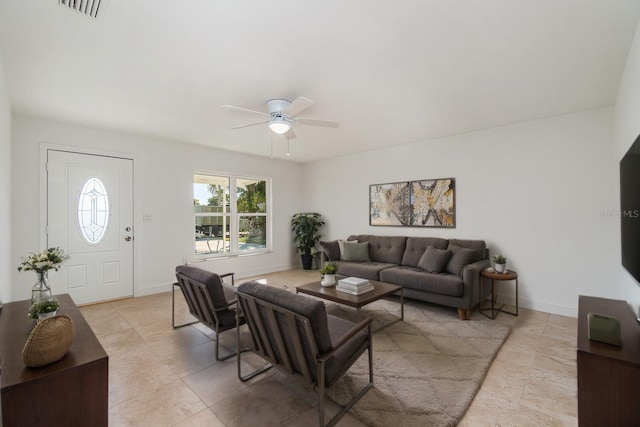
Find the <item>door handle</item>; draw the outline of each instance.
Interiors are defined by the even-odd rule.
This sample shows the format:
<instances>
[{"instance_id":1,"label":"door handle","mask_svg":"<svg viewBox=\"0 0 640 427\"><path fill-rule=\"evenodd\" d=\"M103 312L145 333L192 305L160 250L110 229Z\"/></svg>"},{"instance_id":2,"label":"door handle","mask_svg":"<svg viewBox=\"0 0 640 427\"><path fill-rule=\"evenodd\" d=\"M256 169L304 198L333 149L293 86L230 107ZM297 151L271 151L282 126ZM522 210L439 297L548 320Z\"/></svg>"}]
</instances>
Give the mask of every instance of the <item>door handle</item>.
<instances>
[{"instance_id":1,"label":"door handle","mask_svg":"<svg viewBox=\"0 0 640 427\"><path fill-rule=\"evenodd\" d=\"M130 241L133 239L131 236L126 236L125 239L125 241L129 242Z\"/></svg>"}]
</instances>

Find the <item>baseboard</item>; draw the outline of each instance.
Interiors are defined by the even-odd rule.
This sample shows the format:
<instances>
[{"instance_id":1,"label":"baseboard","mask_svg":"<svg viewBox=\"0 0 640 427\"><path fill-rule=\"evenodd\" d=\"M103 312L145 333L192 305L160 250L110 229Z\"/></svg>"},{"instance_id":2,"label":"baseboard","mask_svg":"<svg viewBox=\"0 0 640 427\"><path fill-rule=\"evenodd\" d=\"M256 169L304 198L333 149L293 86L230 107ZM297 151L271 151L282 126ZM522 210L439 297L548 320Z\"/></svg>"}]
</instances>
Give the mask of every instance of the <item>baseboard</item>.
<instances>
[{"instance_id":1,"label":"baseboard","mask_svg":"<svg viewBox=\"0 0 640 427\"><path fill-rule=\"evenodd\" d=\"M577 306L575 307L568 306L520 298L519 303L519 308L525 308L548 313L577 318L578 312ZM513 305L514 301L512 296L504 296L498 295L497 302L507 304Z\"/></svg>"},{"instance_id":2,"label":"baseboard","mask_svg":"<svg viewBox=\"0 0 640 427\"><path fill-rule=\"evenodd\" d=\"M166 284L158 285L151 287L140 289L135 290L134 297L138 297L156 294L171 291L172 285L175 282L171 282Z\"/></svg>"}]
</instances>

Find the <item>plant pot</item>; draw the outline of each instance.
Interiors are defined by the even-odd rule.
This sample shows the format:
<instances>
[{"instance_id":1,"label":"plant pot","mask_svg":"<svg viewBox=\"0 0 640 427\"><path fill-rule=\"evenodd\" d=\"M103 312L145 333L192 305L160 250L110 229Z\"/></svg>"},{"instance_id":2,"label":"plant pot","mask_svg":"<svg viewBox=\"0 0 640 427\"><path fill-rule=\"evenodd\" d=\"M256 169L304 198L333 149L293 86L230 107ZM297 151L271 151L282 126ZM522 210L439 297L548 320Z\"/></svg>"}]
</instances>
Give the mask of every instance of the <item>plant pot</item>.
<instances>
[{"instance_id":1,"label":"plant pot","mask_svg":"<svg viewBox=\"0 0 640 427\"><path fill-rule=\"evenodd\" d=\"M335 278L335 274L325 274L322 280L321 281L321 286L324 287L331 287L335 286L336 283Z\"/></svg>"},{"instance_id":2,"label":"plant pot","mask_svg":"<svg viewBox=\"0 0 640 427\"><path fill-rule=\"evenodd\" d=\"M507 269L506 268L506 264L497 264L497 262L494 266L495 271L498 273L506 273Z\"/></svg>"},{"instance_id":3,"label":"plant pot","mask_svg":"<svg viewBox=\"0 0 640 427\"><path fill-rule=\"evenodd\" d=\"M301 255L301 258L304 271L305 270L311 270L312 268L313 260L313 256L311 255Z\"/></svg>"},{"instance_id":4,"label":"plant pot","mask_svg":"<svg viewBox=\"0 0 640 427\"><path fill-rule=\"evenodd\" d=\"M38 313L37 314L38 320L42 320L57 315L57 310L54 311L45 313L44 312Z\"/></svg>"}]
</instances>

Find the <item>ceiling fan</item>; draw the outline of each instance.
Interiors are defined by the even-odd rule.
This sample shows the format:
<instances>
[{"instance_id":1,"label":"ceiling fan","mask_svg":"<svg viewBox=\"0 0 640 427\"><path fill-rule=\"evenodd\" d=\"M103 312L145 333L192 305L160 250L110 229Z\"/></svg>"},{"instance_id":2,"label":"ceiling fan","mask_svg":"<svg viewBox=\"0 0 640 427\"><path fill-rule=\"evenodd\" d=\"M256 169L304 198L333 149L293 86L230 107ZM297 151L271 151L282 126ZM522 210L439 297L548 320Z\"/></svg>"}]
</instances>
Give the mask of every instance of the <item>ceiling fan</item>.
<instances>
[{"instance_id":1,"label":"ceiling fan","mask_svg":"<svg viewBox=\"0 0 640 427\"><path fill-rule=\"evenodd\" d=\"M235 127L232 129L238 129L256 125L267 124L272 131L277 134L287 134L287 139L294 139L296 136L291 126L297 123L304 125L308 125L335 128L339 126L339 122L297 117L300 112L311 106L314 102L307 98L303 97L298 97L294 102L284 99L271 99L266 102L268 112L263 112L230 105L222 105L222 107L230 110L257 114L269 117L268 120Z\"/></svg>"}]
</instances>

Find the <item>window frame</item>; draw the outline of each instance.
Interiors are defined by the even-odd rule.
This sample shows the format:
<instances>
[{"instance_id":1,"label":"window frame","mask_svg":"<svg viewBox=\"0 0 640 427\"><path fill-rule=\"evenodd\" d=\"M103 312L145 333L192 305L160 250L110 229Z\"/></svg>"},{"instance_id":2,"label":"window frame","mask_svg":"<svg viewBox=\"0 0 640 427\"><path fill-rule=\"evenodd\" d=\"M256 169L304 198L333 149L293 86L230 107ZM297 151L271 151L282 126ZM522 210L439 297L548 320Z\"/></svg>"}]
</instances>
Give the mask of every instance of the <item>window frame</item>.
<instances>
[{"instance_id":1,"label":"window frame","mask_svg":"<svg viewBox=\"0 0 640 427\"><path fill-rule=\"evenodd\" d=\"M229 180L229 209L214 215L203 215L200 213L192 212L195 226L197 216L228 216L229 236L229 251L225 252L201 253L196 253L195 238L194 243L193 255L196 260L202 260L268 253L272 252L272 179L268 177L245 174L205 171L194 171L192 174L192 185L196 183L196 175L201 176L207 176L215 178L224 178ZM266 212L262 213L238 212L237 197L238 182L242 180L259 181L265 181L266 203ZM240 250L240 218L248 216L263 216L266 218L265 223L265 247L263 248ZM226 236L226 230L223 230L223 240Z\"/></svg>"}]
</instances>

